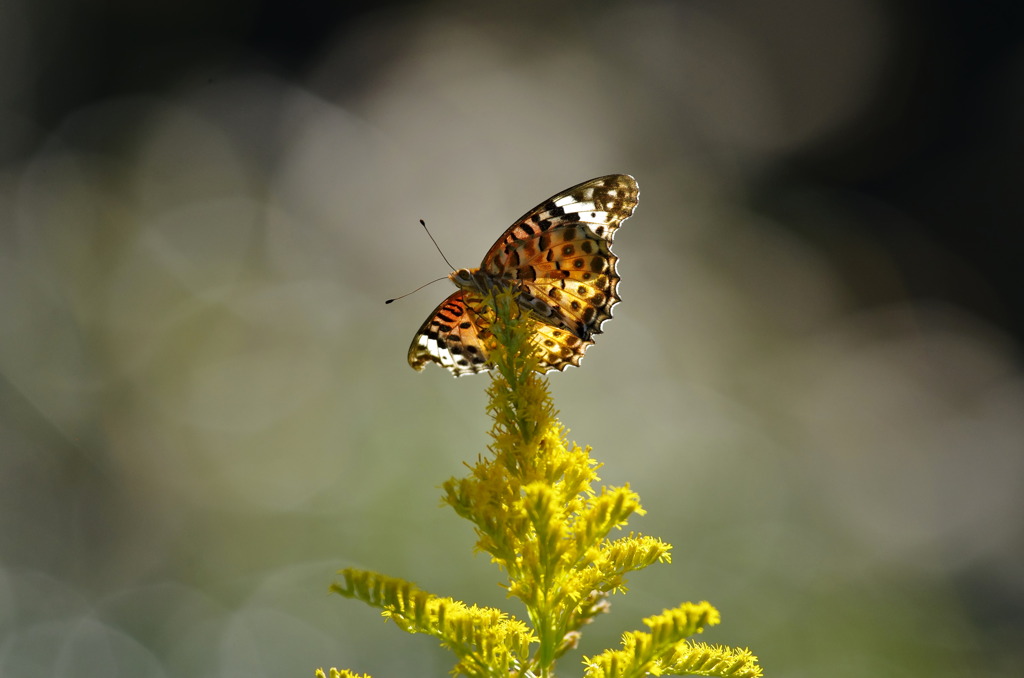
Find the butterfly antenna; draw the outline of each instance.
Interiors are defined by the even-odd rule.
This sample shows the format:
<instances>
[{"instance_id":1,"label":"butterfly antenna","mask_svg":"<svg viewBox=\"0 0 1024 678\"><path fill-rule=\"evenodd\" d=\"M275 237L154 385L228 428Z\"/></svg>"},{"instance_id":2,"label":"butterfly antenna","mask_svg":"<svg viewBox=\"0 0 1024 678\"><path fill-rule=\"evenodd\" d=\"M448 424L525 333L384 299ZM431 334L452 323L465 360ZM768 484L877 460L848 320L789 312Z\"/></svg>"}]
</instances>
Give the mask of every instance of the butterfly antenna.
<instances>
[{"instance_id":1,"label":"butterfly antenna","mask_svg":"<svg viewBox=\"0 0 1024 678\"><path fill-rule=\"evenodd\" d=\"M424 220L420 219L419 222L423 227L443 259L452 271L455 270L446 257L427 227Z\"/></svg>"},{"instance_id":2,"label":"butterfly antenna","mask_svg":"<svg viewBox=\"0 0 1024 678\"><path fill-rule=\"evenodd\" d=\"M386 300L385 303L388 304L408 296L420 290L429 285L439 281L447 279L447 275L446 277L439 278L424 284L412 291L398 297Z\"/></svg>"}]
</instances>

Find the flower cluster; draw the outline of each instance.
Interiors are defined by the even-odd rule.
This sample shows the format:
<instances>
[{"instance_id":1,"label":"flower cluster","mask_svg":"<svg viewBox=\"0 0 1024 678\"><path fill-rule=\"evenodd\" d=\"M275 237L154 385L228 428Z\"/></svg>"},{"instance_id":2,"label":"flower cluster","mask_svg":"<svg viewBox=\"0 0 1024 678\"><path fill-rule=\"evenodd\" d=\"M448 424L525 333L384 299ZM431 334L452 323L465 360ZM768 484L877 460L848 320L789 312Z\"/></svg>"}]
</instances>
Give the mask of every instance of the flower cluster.
<instances>
[{"instance_id":1,"label":"flower cluster","mask_svg":"<svg viewBox=\"0 0 1024 678\"><path fill-rule=\"evenodd\" d=\"M331 590L374 606L406 632L431 634L457 656L453 674L477 677L553 676L557 660L577 645L583 626L608 609L607 597L624 589L627 574L658 562L669 562L671 546L657 538L631 533L612 539L633 514L643 514L638 495L627 487L596 487L599 464L590 456L590 450L567 442L543 376L537 373L528 316L522 312L511 291L499 291L488 302L494 313L493 333L498 344L491 356L494 365L487 409L494 422L488 456L479 458L467 476L444 482L444 501L475 526L478 549L489 554L507 575L507 592L524 604L529 624L496 609L473 606L427 593L411 583L367 571L347 569ZM688 639L720 621L718 611L707 602L685 603L644 620L649 630L624 633L621 649L612 649L583 659L585 677L622 678L650 675L683 675L757 677L763 675L757 661L747 650L695 643ZM330 678L357 676L331 668Z\"/></svg>"}]
</instances>

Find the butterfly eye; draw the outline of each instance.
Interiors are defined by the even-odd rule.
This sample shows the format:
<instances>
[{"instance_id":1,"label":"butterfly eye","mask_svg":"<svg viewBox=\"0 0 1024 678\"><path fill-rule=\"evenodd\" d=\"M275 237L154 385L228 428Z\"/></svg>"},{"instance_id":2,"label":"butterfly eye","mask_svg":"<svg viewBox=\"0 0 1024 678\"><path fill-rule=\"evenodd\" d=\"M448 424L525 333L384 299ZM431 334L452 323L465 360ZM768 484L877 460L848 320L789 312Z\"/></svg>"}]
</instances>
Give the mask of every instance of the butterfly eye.
<instances>
[{"instance_id":1,"label":"butterfly eye","mask_svg":"<svg viewBox=\"0 0 1024 678\"><path fill-rule=\"evenodd\" d=\"M472 273L467 269L459 269L453 273L451 277L454 283L461 287L469 286L473 284L473 280Z\"/></svg>"}]
</instances>

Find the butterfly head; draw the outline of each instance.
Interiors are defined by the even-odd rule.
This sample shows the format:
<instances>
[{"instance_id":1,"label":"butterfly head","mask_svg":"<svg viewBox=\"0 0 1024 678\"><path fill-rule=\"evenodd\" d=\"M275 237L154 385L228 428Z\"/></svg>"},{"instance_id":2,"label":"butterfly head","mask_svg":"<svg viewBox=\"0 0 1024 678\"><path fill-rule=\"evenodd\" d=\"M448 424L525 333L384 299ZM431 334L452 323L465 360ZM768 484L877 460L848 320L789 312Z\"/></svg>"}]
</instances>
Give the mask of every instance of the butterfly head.
<instances>
[{"instance_id":1,"label":"butterfly head","mask_svg":"<svg viewBox=\"0 0 1024 678\"><path fill-rule=\"evenodd\" d=\"M479 268L469 269L464 268L452 272L448 277L459 288L473 291L477 291L486 294L491 286L488 277L480 272Z\"/></svg>"}]
</instances>

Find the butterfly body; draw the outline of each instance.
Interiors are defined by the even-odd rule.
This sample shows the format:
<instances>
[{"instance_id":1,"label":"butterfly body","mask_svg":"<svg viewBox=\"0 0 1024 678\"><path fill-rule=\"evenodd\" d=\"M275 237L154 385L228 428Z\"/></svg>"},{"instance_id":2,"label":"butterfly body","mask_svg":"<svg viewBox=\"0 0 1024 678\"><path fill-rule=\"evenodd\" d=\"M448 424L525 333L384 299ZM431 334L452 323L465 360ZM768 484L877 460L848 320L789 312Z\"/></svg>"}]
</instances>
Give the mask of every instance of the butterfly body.
<instances>
[{"instance_id":1,"label":"butterfly body","mask_svg":"<svg viewBox=\"0 0 1024 678\"><path fill-rule=\"evenodd\" d=\"M516 297L519 304L536 315L545 318L551 317L555 311L552 307L537 299L530 291L526 282L506 274L494 275L476 268L474 269L460 269L452 273L449 278L456 286L470 293L484 297L503 289L516 288Z\"/></svg>"},{"instance_id":2,"label":"butterfly body","mask_svg":"<svg viewBox=\"0 0 1024 678\"><path fill-rule=\"evenodd\" d=\"M637 205L638 186L630 175L609 175L582 183L553 196L525 214L505 231L485 256L479 268L458 269L448 277L459 289L439 305L419 330L410 346L408 358L413 369L422 370L427 362L434 362L459 375L490 370L489 354L495 344L490 329L494 314L482 301L497 288L515 287L519 304L530 312L534 325L532 339L540 358L540 369L545 371L578 364L618 302L616 261L610 247L615 232Z\"/></svg>"}]
</instances>

